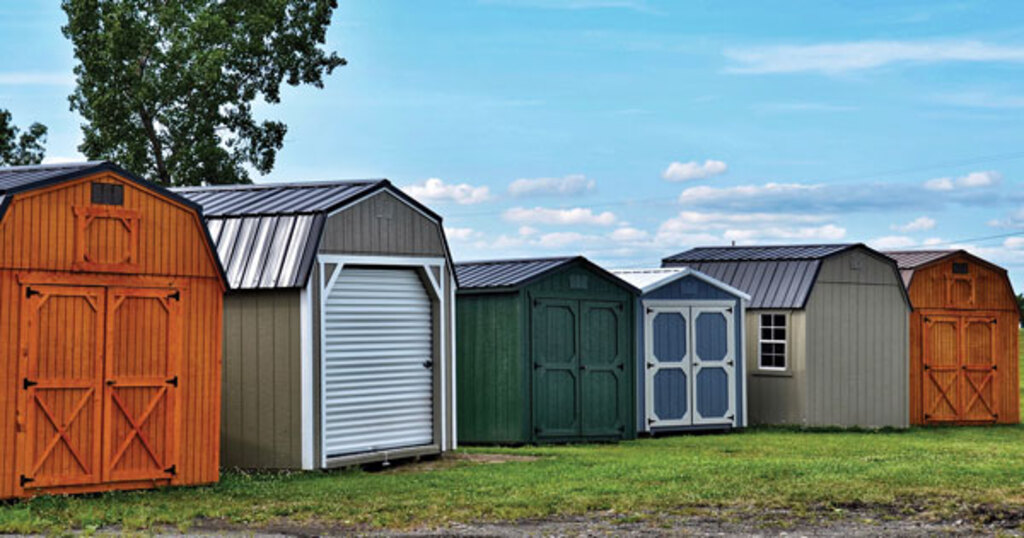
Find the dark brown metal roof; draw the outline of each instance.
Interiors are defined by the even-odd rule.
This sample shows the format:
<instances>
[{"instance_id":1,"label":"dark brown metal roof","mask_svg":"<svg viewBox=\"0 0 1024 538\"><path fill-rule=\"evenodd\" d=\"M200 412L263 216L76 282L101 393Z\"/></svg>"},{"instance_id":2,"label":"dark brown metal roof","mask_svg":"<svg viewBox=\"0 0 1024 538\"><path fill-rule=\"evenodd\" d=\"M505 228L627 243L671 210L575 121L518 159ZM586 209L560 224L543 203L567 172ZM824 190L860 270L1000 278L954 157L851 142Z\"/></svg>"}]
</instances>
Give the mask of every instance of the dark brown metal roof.
<instances>
[{"instance_id":1,"label":"dark brown metal roof","mask_svg":"<svg viewBox=\"0 0 1024 538\"><path fill-rule=\"evenodd\" d=\"M953 249L955 250L927 250L905 251L885 251L882 253L896 261L897 265L901 270L906 269L914 269L926 265L955 254L962 251Z\"/></svg>"},{"instance_id":2,"label":"dark brown metal roof","mask_svg":"<svg viewBox=\"0 0 1024 538\"><path fill-rule=\"evenodd\" d=\"M790 261L738 261L716 262L687 262L685 265L743 291L752 297L747 308L762 309L802 309L811 290L820 264L820 260L792 260ZM665 266L675 266L666 262Z\"/></svg>"},{"instance_id":3,"label":"dark brown metal roof","mask_svg":"<svg viewBox=\"0 0 1024 538\"><path fill-rule=\"evenodd\" d=\"M209 217L235 217L265 215L287 215L319 213L333 210L369 190L388 185L387 180L364 180L219 186L177 188L176 192L203 206L205 214Z\"/></svg>"},{"instance_id":4,"label":"dark brown metal roof","mask_svg":"<svg viewBox=\"0 0 1024 538\"><path fill-rule=\"evenodd\" d=\"M819 260L849 249L859 244L825 244L823 245L798 245L699 247L664 258L663 263L687 262L696 261L702 262L723 261L770 261L793 260Z\"/></svg>"},{"instance_id":5,"label":"dark brown metal roof","mask_svg":"<svg viewBox=\"0 0 1024 538\"><path fill-rule=\"evenodd\" d=\"M518 287L542 275L581 258L577 257L555 257L549 258L480 261L457 263L455 269L460 285L460 289L510 288Z\"/></svg>"}]
</instances>

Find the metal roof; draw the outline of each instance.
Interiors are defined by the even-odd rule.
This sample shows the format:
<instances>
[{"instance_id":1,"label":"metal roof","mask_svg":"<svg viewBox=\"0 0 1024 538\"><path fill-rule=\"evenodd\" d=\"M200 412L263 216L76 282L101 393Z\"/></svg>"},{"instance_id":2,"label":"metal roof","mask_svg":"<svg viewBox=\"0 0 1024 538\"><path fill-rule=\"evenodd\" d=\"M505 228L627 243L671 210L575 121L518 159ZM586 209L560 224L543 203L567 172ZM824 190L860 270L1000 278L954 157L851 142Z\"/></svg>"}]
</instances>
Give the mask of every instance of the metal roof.
<instances>
[{"instance_id":1,"label":"metal roof","mask_svg":"<svg viewBox=\"0 0 1024 538\"><path fill-rule=\"evenodd\" d=\"M711 277L690 267L673 267L668 268L620 269L611 269L611 273L638 288L645 294L689 275L704 281L713 286L739 297L744 300L748 301L752 298L746 293L717 279Z\"/></svg>"},{"instance_id":2,"label":"metal roof","mask_svg":"<svg viewBox=\"0 0 1024 538\"><path fill-rule=\"evenodd\" d=\"M230 289L260 289L301 287L305 285L314 262L324 224L332 212L380 191L385 190L418 209L441 225L441 218L384 179L362 180L195 187L178 188L174 191L203 207L209 230L226 273Z\"/></svg>"},{"instance_id":3,"label":"metal roof","mask_svg":"<svg viewBox=\"0 0 1024 538\"><path fill-rule=\"evenodd\" d=\"M918 251L885 251L882 253L896 261L898 268L902 269L914 269L932 263L961 251L957 250L920 250Z\"/></svg>"},{"instance_id":4,"label":"metal roof","mask_svg":"<svg viewBox=\"0 0 1024 538\"><path fill-rule=\"evenodd\" d=\"M749 308L758 309L803 309L812 288L820 265L820 260L792 260L786 261L688 262L687 266L745 292L750 296Z\"/></svg>"},{"instance_id":5,"label":"metal roof","mask_svg":"<svg viewBox=\"0 0 1024 538\"><path fill-rule=\"evenodd\" d=\"M664 258L663 263L689 262L694 261L704 262L721 261L771 261L794 260L820 260L859 245L857 244L826 244L822 245L798 245L699 247Z\"/></svg>"},{"instance_id":6,"label":"metal roof","mask_svg":"<svg viewBox=\"0 0 1024 538\"><path fill-rule=\"evenodd\" d=\"M266 215L287 215L321 213L333 210L364 193L390 184L386 179L364 180L219 186L177 188L176 192L203 206L205 214L209 217L232 217Z\"/></svg>"},{"instance_id":7,"label":"metal roof","mask_svg":"<svg viewBox=\"0 0 1024 538\"><path fill-rule=\"evenodd\" d=\"M584 259L581 257L557 257L553 258L543 258L465 262L455 264L455 269L461 289L481 289L488 288L493 289L518 287L551 271L577 260Z\"/></svg>"},{"instance_id":8,"label":"metal roof","mask_svg":"<svg viewBox=\"0 0 1024 538\"><path fill-rule=\"evenodd\" d=\"M16 166L0 168L0 192L7 192L15 190L22 190L27 187L32 187L38 183L51 181L72 174L76 174L94 168L98 168L105 164L103 161L86 161L88 162L39 165Z\"/></svg>"}]
</instances>

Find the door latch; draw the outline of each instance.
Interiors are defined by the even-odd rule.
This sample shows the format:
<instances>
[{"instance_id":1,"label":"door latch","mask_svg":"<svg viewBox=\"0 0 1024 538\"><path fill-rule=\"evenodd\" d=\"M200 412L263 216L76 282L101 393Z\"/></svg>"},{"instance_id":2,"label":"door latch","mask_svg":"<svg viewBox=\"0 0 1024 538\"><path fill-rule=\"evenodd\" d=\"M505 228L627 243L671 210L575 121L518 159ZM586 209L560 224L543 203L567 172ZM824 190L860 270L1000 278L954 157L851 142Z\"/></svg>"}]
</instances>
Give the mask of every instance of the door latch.
<instances>
[{"instance_id":1,"label":"door latch","mask_svg":"<svg viewBox=\"0 0 1024 538\"><path fill-rule=\"evenodd\" d=\"M429 369L433 367L433 361L428 359L429 360L424 361L422 364L423 367Z\"/></svg>"}]
</instances>

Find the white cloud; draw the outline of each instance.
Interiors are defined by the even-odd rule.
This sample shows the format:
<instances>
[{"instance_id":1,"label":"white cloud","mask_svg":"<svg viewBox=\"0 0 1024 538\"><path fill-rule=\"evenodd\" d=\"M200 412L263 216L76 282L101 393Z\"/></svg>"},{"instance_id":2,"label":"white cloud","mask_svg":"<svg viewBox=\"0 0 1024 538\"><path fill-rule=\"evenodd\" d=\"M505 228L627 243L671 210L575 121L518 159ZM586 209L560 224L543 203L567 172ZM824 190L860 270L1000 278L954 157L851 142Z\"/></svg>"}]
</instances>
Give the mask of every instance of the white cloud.
<instances>
[{"instance_id":1,"label":"white cloud","mask_svg":"<svg viewBox=\"0 0 1024 538\"><path fill-rule=\"evenodd\" d=\"M75 84L75 77L69 72L46 73L44 72L9 72L5 73L0 73L0 86L70 86Z\"/></svg>"},{"instance_id":2,"label":"white cloud","mask_svg":"<svg viewBox=\"0 0 1024 538\"><path fill-rule=\"evenodd\" d=\"M872 239L868 241L869 245L876 249L883 250L898 249L911 247L917 244L913 238L905 236L897 236L885 236Z\"/></svg>"},{"instance_id":3,"label":"white cloud","mask_svg":"<svg viewBox=\"0 0 1024 538\"><path fill-rule=\"evenodd\" d=\"M446 226L445 231L446 236L450 239L460 241L468 241L482 236L482 232L477 231L471 228L447 227Z\"/></svg>"},{"instance_id":4,"label":"white cloud","mask_svg":"<svg viewBox=\"0 0 1024 538\"><path fill-rule=\"evenodd\" d=\"M583 174L573 174L562 177L534 178L530 179L524 178L513 181L508 187L508 191L512 196L519 197L537 195L560 195L564 196L580 194L594 189L596 181L588 179Z\"/></svg>"},{"instance_id":5,"label":"white cloud","mask_svg":"<svg viewBox=\"0 0 1024 538\"><path fill-rule=\"evenodd\" d=\"M756 213L736 213L683 211L661 224L655 237L655 243L660 246L669 247L728 244L733 241L744 244L751 244L768 240L791 241L834 241L846 237L846 229L829 222L830 217L826 215Z\"/></svg>"},{"instance_id":6,"label":"white cloud","mask_svg":"<svg viewBox=\"0 0 1024 538\"><path fill-rule=\"evenodd\" d=\"M949 191L954 189L954 183L952 179L943 177L945 178L938 178L927 180L924 184L924 189L935 191Z\"/></svg>"},{"instance_id":7,"label":"white cloud","mask_svg":"<svg viewBox=\"0 0 1024 538\"><path fill-rule=\"evenodd\" d=\"M728 167L725 162L717 160L705 160L703 164L696 161L682 162L674 161L663 171L662 176L666 180L675 182L709 178L715 176L725 173Z\"/></svg>"},{"instance_id":8,"label":"white cloud","mask_svg":"<svg viewBox=\"0 0 1024 538\"><path fill-rule=\"evenodd\" d=\"M1024 237L1015 236L1017 237L1010 237L1005 239L1003 244L1005 248L1014 249L1019 249L1024 248Z\"/></svg>"},{"instance_id":9,"label":"white cloud","mask_svg":"<svg viewBox=\"0 0 1024 538\"><path fill-rule=\"evenodd\" d=\"M815 72L832 74L876 68L895 63L930 63L956 61L965 62L1002 62L1019 63L1024 62L1024 46L1004 46L975 41L861 41L804 45L764 46L726 49L723 54L735 63L726 72L748 74Z\"/></svg>"},{"instance_id":10,"label":"white cloud","mask_svg":"<svg viewBox=\"0 0 1024 538\"><path fill-rule=\"evenodd\" d=\"M763 185L749 185L721 188L705 186L692 187L684 190L679 197L679 203L684 204L692 204L697 205L703 203L740 198L767 198L798 195L802 193L807 193L822 189L823 185L814 185L794 183L787 184L777 183L768 183Z\"/></svg>"},{"instance_id":11,"label":"white cloud","mask_svg":"<svg viewBox=\"0 0 1024 538\"><path fill-rule=\"evenodd\" d=\"M924 182L924 188L933 191L950 191L956 188L973 188L994 186L1000 182L1002 178L1002 174L996 171L978 171L953 179L946 177L932 179Z\"/></svg>"},{"instance_id":12,"label":"white cloud","mask_svg":"<svg viewBox=\"0 0 1024 538\"><path fill-rule=\"evenodd\" d=\"M531 208L513 207L504 212L504 219L513 222L570 225L590 225L609 226L617 223L617 217L611 212L594 213L590 208L578 208L556 209L537 207Z\"/></svg>"},{"instance_id":13,"label":"white cloud","mask_svg":"<svg viewBox=\"0 0 1024 538\"><path fill-rule=\"evenodd\" d=\"M526 226L521 226L518 230L519 236L529 236L536 235L540 231L534 227Z\"/></svg>"},{"instance_id":14,"label":"white cloud","mask_svg":"<svg viewBox=\"0 0 1024 538\"><path fill-rule=\"evenodd\" d=\"M608 237L614 241L627 242L641 241L646 240L649 236L647 231L627 226L625 227L621 227L613 231Z\"/></svg>"},{"instance_id":15,"label":"white cloud","mask_svg":"<svg viewBox=\"0 0 1024 538\"><path fill-rule=\"evenodd\" d=\"M485 186L474 186L466 183L458 184L446 184L440 178L429 178L423 184L409 185L402 188L406 193L422 202L453 202L464 205L485 202L492 199L489 188Z\"/></svg>"},{"instance_id":16,"label":"white cloud","mask_svg":"<svg viewBox=\"0 0 1024 538\"><path fill-rule=\"evenodd\" d=\"M42 164L56 164L75 163L79 163L87 160L82 156L73 157L65 156L45 156L43 160L42 159Z\"/></svg>"},{"instance_id":17,"label":"white cloud","mask_svg":"<svg viewBox=\"0 0 1024 538\"><path fill-rule=\"evenodd\" d=\"M1000 182L1002 177L1001 173L994 171L984 171L980 172L973 172L957 179L957 186L964 187L970 188L991 186Z\"/></svg>"},{"instance_id":18,"label":"white cloud","mask_svg":"<svg viewBox=\"0 0 1024 538\"><path fill-rule=\"evenodd\" d=\"M935 246L943 244L945 242L941 238L937 237L931 237L933 238L928 238L923 241L921 245L928 246Z\"/></svg>"},{"instance_id":19,"label":"white cloud","mask_svg":"<svg viewBox=\"0 0 1024 538\"><path fill-rule=\"evenodd\" d=\"M929 230L934 228L936 224L935 220L926 216L922 216L902 225L895 225L891 226L892 230L904 233L916 232Z\"/></svg>"}]
</instances>

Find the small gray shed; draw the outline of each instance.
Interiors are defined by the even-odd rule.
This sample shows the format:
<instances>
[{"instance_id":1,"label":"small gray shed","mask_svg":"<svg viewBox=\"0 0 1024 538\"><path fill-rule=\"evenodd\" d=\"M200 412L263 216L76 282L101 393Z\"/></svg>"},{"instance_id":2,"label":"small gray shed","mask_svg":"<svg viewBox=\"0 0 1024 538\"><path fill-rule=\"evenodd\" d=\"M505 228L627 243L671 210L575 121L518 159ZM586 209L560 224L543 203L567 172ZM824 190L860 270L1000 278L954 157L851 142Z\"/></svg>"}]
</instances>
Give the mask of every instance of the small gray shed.
<instances>
[{"instance_id":1,"label":"small gray shed","mask_svg":"<svg viewBox=\"0 0 1024 538\"><path fill-rule=\"evenodd\" d=\"M894 260L861 244L810 245L695 248L662 260L665 267L686 266L722 281L751 295L746 318L749 419L752 424L787 424L817 426L907 427L909 419L909 317L911 305Z\"/></svg>"},{"instance_id":2,"label":"small gray shed","mask_svg":"<svg viewBox=\"0 0 1024 538\"><path fill-rule=\"evenodd\" d=\"M313 469L439 453L456 447L453 404L454 358L453 339L455 276L440 217L385 180L183 188L176 191L202 206L231 288L224 301L222 465L246 468Z\"/></svg>"},{"instance_id":3,"label":"small gray shed","mask_svg":"<svg viewBox=\"0 0 1024 538\"><path fill-rule=\"evenodd\" d=\"M745 306L750 297L745 293L690 268L614 269L610 272L642 291L636 306L637 356L637 424L639 432L654 433L677 431L718 430L745 426L747 418L743 343Z\"/></svg>"}]
</instances>

